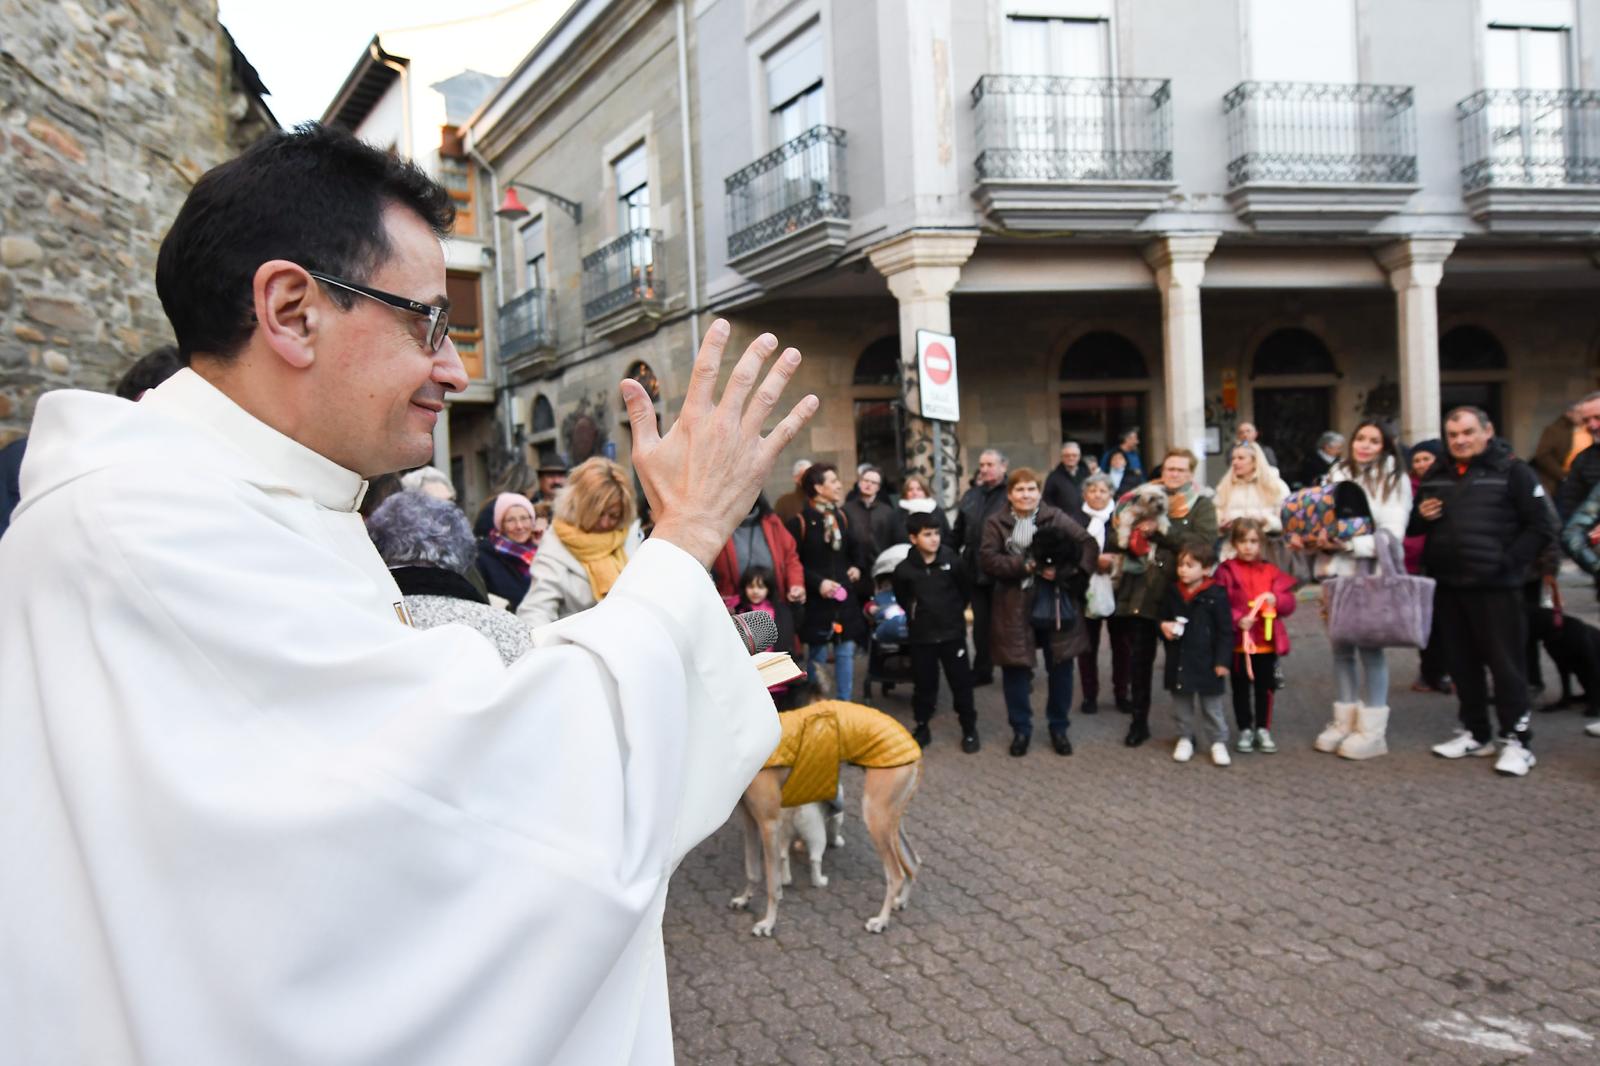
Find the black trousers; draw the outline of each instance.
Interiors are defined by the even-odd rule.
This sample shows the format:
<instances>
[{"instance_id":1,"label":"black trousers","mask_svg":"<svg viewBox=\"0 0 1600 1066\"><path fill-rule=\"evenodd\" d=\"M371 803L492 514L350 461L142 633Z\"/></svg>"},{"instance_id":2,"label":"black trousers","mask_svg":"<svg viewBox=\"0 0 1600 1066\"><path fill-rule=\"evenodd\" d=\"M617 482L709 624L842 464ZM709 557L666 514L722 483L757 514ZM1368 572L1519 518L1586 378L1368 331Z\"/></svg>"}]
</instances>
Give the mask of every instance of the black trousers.
<instances>
[{"instance_id":1,"label":"black trousers","mask_svg":"<svg viewBox=\"0 0 1600 1066\"><path fill-rule=\"evenodd\" d=\"M1500 737L1518 736L1526 743L1531 737L1527 729L1529 701L1526 677L1527 626L1522 588L1456 588L1439 585L1435 591L1434 627L1441 631L1441 639L1459 699L1461 724L1481 744L1494 737L1488 710L1490 698L1484 670L1493 678L1493 696Z\"/></svg>"},{"instance_id":2,"label":"black trousers","mask_svg":"<svg viewBox=\"0 0 1600 1066\"><path fill-rule=\"evenodd\" d=\"M1419 650L1419 672L1420 680L1431 688L1439 689L1449 672L1449 668L1441 635L1441 628L1436 619L1426 646Z\"/></svg>"},{"instance_id":3,"label":"black trousers","mask_svg":"<svg viewBox=\"0 0 1600 1066\"><path fill-rule=\"evenodd\" d=\"M1247 668L1245 653L1236 651L1233 658L1232 673L1232 694L1236 720L1240 730L1270 729L1274 696L1274 676L1278 656L1274 653L1258 653L1248 658L1251 660Z\"/></svg>"},{"instance_id":4,"label":"black trousers","mask_svg":"<svg viewBox=\"0 0 1600 1066\"><path fill-rule=\"evenodd\" d=\"M1129 616L1118 616L1109 620L1109 629L1113 647L1113 660L1119 654L1118 645L1122 646L1128 662L1129 698L1135 714L1147 716L1150 708L1156 649L1160 637L1159 624L1156 620Z\"/></svg>"},{"instance_id":5,"label":"black trousers","mask_svg":"<svg viewBox=\"0 0 1600 1066\"><path fill-rule=\"evenodd\" d=\"M993 585L982 585L973 587L971 606L973 617L972 631L974 647L971 670L975 676L992 678L993 670L990 642Z\"/></svg>"},{"instance_id":6,"label":"black trousers","mask_svg":"<svg viewBox=\"0 0 1600 1066\"><path fill-rule=\"evenodd\" d=\"M1085 622L1090 646L1078 659L1084 703L1096 703L1099 693L1098 657L1103 627L1109 631L1112 656L1112 687L1114 700L1123 701L1129 699L1130 646L1125 642L1118 641L1108 619L1087 618Z\"/></svg>"},{"instance_id":7,"label":"black trousers","mask_svg":"<svg viewBox=\"0 0 1600 1066\"><path fill-rule=\"evenodd\" d=\"M911 644L910 648L913 676L913 710L915 721L921 725L930 721L936 709L941 665L952 692L955 711L964 733L972 733L977 726L972 677L968 662L966 644L963 640L929 644Z\"/></svg>"}]
</instances>

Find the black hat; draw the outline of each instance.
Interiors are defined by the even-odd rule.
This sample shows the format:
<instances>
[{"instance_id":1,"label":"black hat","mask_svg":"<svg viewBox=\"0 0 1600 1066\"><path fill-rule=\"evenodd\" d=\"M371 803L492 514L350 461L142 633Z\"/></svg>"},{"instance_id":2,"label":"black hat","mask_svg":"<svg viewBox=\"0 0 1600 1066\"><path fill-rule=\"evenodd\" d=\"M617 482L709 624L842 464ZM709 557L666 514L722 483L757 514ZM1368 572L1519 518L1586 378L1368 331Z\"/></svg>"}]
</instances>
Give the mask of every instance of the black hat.
<instances>
[{"instance_id":1,"label":"black hat","mask_svg":"<svg viewBox=\"0 0 1600 1066\"><path fill-rule=\"evenodd\" d=\"M540 476L553 475L567 475L570 471L565 462L558 460L543 461L536 467L536 474Z\"/></svg>"}]
</instances>

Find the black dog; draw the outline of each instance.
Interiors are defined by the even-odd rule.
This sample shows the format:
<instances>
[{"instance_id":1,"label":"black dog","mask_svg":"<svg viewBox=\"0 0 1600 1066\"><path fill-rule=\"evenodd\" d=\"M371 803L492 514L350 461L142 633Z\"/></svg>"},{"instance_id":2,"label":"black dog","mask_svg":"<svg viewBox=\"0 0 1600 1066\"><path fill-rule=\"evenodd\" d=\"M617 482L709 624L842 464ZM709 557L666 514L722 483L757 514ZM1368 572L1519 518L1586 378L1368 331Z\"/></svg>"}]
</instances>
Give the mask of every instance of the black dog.
<instances>
[{"instance_id":1,"label":"black dog","mask_svg":"<svg viewBox=\"0 0 1600 1066\"><path fill-rule=\"evenodd\" d=\"M1539 642L1555 665L1561 684L1561 694L1559 699L1542 707L1543 711L1552 711L1579 704L1581 699L1572 692L1572 680L1575 675L1583 689L1582 701L1587 717L1600 717L1600 630L1565 612L1558 618L1554 610L1544 607L1535 607L1528 610L1529 634Z\"/></svg>"}]
</instances>

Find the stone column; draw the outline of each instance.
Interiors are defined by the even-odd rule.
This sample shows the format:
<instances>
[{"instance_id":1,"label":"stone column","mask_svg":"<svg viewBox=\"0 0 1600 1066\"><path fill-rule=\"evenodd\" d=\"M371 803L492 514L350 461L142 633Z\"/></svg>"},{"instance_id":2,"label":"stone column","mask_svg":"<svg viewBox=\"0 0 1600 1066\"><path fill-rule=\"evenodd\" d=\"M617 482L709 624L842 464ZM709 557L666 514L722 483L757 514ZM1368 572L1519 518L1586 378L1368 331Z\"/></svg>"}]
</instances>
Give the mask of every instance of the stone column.
<instances>
[{"instance_id":1,"label":"stone column","mask_svg":"<svg viewBox=\"0 0 1600 1066\"><path fill-rule=\"evenodd\" d=\"M451 475L450 418L452 407L447 401L440 413L433 435L434 452L431 464L443 473L448 479ZM462 491L462 487L456 486L458 494Z\"/></svg>"},{"instance_id":2,"label":"stone column","mask_svg":"<svg viewBox=\"0 0 1600 1066\"><path fill-rule=\"evenodd\" d=\"M1206 262L1220 234L1213 232L1166 234L1145 248L1144 256L1152 269L1162 298L1166 444L1170 448L1189 448L1200 458L1196 479L1203 482L1205 463L1205 410L1200 295ZM1154 477L1157 455L1147 457L1147 475Z\"/></svg>"},{"instance_id":3,"label":"stone column","mask_svg":"<svg viewBox=\"0 0 1600 1066\"><path fill-rule=\"evenodd\" d=\"M1440 436L1441 412L1437 294L1445 260L1451 253L1458 238L1455 234L1400 240L1378 250L1377 257L1396 295L1397 308L1402 440L1409 444Z\"/></svg>"},{"instance_id":4,"label":"stone column","mask_svg":"<svg viewBox=\"0 0 1600 1066\"><path fill-rule=\"evenodd\" d=\"M867 250L872 265L885 276L890 289L898 301L902 396L907 411L904 446L907 470L934 479L933 423L912 413L920 410L916 361L916 331L922 329L950 333L949 294L959 279L961 267L973 253L978 237L976 230L912 230ZM955 424L940 423L939 479L934 485L935 499L946 509L956 506L961 475ZM957 351L957 375L964 373L959 345Z\"/></svg>"}]
</instances>

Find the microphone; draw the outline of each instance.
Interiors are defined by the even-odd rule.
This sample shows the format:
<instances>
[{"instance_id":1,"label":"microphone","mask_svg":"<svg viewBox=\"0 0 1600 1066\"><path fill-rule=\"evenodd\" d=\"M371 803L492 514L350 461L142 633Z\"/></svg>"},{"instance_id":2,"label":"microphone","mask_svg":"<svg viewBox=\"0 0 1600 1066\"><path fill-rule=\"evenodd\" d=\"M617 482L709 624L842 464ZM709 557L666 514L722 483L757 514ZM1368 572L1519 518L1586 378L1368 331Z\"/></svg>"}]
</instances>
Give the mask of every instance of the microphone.
<instances>
[{"instance_id":1,"label":"microphone","mask_svg":"<svg viewBox=\"0 0 1600 1066\"><path fill-rule=\"evenodd\" d=\"M775 622L770 615L760 611L753 611L733 615L732 620L748 654L752 655L774 648L778 638L778 630Z\"/></svg>"}]
</instances>

